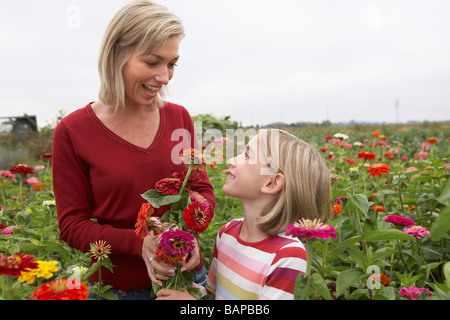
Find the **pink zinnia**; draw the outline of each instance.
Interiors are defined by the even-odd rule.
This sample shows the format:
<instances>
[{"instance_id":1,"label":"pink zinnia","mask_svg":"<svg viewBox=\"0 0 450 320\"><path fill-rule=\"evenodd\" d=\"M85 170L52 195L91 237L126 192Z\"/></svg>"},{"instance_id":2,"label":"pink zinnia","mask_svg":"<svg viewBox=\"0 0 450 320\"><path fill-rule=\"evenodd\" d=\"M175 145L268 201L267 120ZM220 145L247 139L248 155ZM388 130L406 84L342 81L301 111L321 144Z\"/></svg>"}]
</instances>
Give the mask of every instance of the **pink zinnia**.
<instances>
[{"instance_id":1,"label":"pink zinnia","mask_svg":"<svg viewBox=\"0 0 450 320\"><path fill-rule=\"evenodd\" d=\"M186 254L192 251L195 247L194 240L194 236L186 231L178 230L167 230L161 235L160 242L161 247L165 250L165 252L173 256L181 256Z\"/></svg>"},{"instance_id":2,"label":"pink zinnia","mask_svg":"<svg viewBox=\"0 0 450 320\"><path fill-rule=\"evenodd\" d=\"M288 235L294 235L298 237L305 235L306 239L315 238L327 238L331 237L336 239L336 231L332 225L325 225L318 219L311 220L307 219L302 219L287 227L285 234Z\"/></svg>"},{"instance_id":3,"label":"pink zinnia","mask_svg":"<svg viewBox=\"0 0 450 320\"><path fill-rule=\"evenodd\" d=\"M408 226L412 226L415 224L413 220L409 218L400 216L398 215L388 215L388 216L385 220L385 222L389 222L397 225Z\"/></svg>"},{"instance_id":4,"label":"pink zinnia","mask_svg":"<svg viewBox=\"0 0 450 320\"><path fill-rule=\"evenodd\" d=\"M404 287L399 291L399 295L406 298L410 300L416 300L422 293L425 288L420 288L409 286L411 287ZM427 289L426 290L428 296L432 296L433 294L434 293Z\"/></svg>"},{"instance_id":5,"label":"pink zinnia","mask_svg":"<svg viewBox=\"0 0 450 320\"><path fill-rule=\"evenodd\" d=\"M405 228L404 231L405 232L411 236L413 236L417 238L417 239L421 239L424 236L429 236L430 234L430 232L425 229L427 228L420 226L413 226L410 228Z\"/></svg>"},{"instance_id":6,"label":"pink zinnia","mask_svg":"<svg viewBox=\"0 0 450 320\"><path fill-rule=\"evenodd\" d=\"M22 231L22 228L18 226L12 225L7 227L6 227L1 230L1 233L4 235L14 234L13 233L15 230Z\"/></svg>"}]
</instances>

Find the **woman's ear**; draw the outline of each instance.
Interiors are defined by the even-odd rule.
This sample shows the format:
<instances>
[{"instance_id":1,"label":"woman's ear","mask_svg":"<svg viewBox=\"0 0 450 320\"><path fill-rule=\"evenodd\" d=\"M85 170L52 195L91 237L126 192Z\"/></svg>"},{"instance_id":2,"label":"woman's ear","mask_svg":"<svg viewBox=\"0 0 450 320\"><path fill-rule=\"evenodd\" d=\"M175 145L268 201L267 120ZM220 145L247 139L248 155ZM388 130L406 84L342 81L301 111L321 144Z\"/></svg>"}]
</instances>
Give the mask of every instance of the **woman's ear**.
<instances>
[{"instance_id":1,"label":"woman's ear","mask_svg":"<svg viewBox=\"0 0 450 320\"><path fill-rule=\"evenodd\" d=\"M279 192L283 187L285 183L285 178L283 174L282 173L278 173L268 177L268 178L265 182L261 188L261 192L265 194L275 194Z\"/></svg>"}]
</instances>

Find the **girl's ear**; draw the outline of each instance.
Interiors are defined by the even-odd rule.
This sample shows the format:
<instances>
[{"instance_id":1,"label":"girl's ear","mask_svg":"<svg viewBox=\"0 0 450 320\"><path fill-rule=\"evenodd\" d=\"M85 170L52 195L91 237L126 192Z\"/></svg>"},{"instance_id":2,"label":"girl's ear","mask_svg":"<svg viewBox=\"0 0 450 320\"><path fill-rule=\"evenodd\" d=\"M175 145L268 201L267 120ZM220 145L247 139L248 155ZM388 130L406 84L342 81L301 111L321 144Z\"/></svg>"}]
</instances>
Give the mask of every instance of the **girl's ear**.
<instances>
[{"instance_id":1,"label":"girl's ear","mask_svg":"<svg viewBox=\"0 0 450 320\"><path fill-rule=\"evenodd\" d=\"M261 192L265 194L275 194L279 192L283 187L285 183L285 178L283 174L281 173L277 173L277 174L270 176L265 182L261 188Z\"/></svg>"}]
</instances>

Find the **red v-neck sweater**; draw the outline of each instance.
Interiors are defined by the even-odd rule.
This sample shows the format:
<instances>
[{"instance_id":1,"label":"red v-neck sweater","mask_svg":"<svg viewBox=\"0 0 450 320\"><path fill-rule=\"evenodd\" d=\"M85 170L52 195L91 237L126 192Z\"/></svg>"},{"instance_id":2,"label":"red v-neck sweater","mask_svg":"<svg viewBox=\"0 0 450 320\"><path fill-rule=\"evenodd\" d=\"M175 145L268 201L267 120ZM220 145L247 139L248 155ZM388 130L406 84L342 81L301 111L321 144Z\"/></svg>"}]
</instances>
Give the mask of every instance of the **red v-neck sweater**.
<instances>
[{"instance_id":1,"label":"red v-neck sweater","mask_svg":"<svg viewBox=\"0 0 450 320\"><path fill-rule=\"evenodd\" d=\"M110 130L98 119L89 103L86 107L80 109L63 118L55 130L53 144L53 184L61 239L67 242L69 246L87 252L90 248L90 244L103 239L111 248L111 261L115 266L112 273L102 268L102 281L120 290L134 290L152 287L142 255L142 240L135 235L134 227L141 204L146 201L140 195L146 191L153 188L158 180L171 176L175 172L185 171L184 163L176 164L171 160L172 151L177 156L181 149L189 148L189 137L176 135L172 140L172 133L177 129L187 129L197 147L197 142L191 117L184 107L167 102L160 110L160 125L156 136L151 146L145 149L134 145L121 138ZM200 180L193 189L205 196L213 209L215 199L213 189L206 174L203 173ZM165 206L155 211L160 217L169 207ZM89 280L93 282L98 282L97 273Z\"/></svg>"}]
</instances>

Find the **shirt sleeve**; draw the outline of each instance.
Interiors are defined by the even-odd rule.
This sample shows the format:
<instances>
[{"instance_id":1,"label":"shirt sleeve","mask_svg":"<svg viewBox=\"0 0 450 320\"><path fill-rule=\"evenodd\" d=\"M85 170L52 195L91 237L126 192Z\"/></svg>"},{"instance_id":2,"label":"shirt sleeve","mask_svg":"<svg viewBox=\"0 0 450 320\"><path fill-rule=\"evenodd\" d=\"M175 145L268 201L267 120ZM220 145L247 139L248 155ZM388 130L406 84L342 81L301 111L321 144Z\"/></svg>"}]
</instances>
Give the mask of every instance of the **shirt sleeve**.
<instances>
[{"instance_id":1,"label":"shirt sleeve","mask_svg":"<svg viewBox=\"0 0 450 320\"><path fill-rule=\"evenodd\" d=\"M264 286L261 292L259 299L264 300L292 300L294 297L294 291L296 279L299 274L306 272L306 251L300 243L292 243L281 248L276 255L272 263Z\"/></svg>"},{"instance_id":2,"label":"shirt sleeve","mask_svg":"<svg viewBox=\"0 0 450 320\"><path fill-rule=\"evenodd\" d=\"M64 122L60 122L56 128L54 134L52 156L53 178L53 184L61 239L65 241L69 246L85 252L89 251L91 243L101 240L103 240L113 248L115 254L136 255L141 255L142 247L142 240L135 236L134 230L128 229L119 229L106 224L102 225L95 221L91 220L93 203L91 186L89 182L89 169L78 156L73 146L72 141Z\"/></svg>"}]
</instances>

